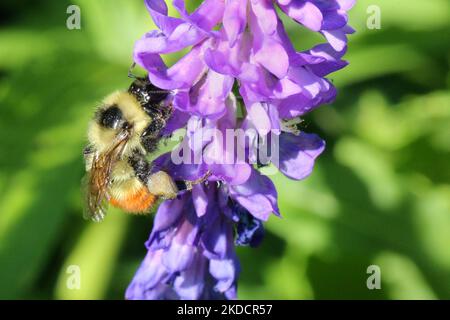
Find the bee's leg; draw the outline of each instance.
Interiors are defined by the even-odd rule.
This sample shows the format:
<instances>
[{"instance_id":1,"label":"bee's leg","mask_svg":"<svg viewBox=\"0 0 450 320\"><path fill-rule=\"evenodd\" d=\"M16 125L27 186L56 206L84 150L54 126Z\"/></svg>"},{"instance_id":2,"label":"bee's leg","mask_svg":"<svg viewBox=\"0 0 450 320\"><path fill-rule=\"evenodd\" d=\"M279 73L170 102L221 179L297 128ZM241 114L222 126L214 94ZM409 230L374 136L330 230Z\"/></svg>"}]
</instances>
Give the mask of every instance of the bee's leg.
<instances>
[{"instance_id":1,"label":"bee's leg","mask_svg":"<svg viewBox=\"0 0 450 320\"><path fill-rule=\"evenodd\" d=\"M174 181L166 172L162 171L157 172L149 176L147 181L147 185L149 192L157 196L161 197L165 199L171 199L175 198L180 190L192 190L193 186L200 184L207 180L211 174L210 170L203 176L197 180L189 181Z\"/></svg>"},{"instance_id":2,"label":"bee's leg","mask_svg":"<svg viewBox=\"0 0 450 320\"><path fill-rule=\"evenodd\" d=\"M161 102L162 103L151 105L147 105L144 107L146 112L150 115L153 120L153 121L162 122L163 124L160 128L159 132L164 127L171 117L173 113L173 107L171 103L169 104L165 104Z\"/></svg>"},{"instance_id":3,"label":"bee's leg","mask_svg":"<svg viewBox=\"0 0 450 320\"><path fill-rule=\"evenodd\" d=\"M149 176L147 181L147 185L149 192L157 196L161 197L165 199L171 199L176 198L179 190L178 190L177 186L172 178L165 171L159 171Z\"/></svg>"},{"instance_id":4,"label":"bee's leg","mask_svg":"<svg viewBox=\"0 0 450 320\"><path fill-rule=\"evenodd\" d=\"M168 122L172 115L174 110L173 107L172 103L169 104L165 106L165 107L161 109L161 115L165 122Z\"/></svg>"},{"instance_id":5,"label":"bee's leg","mask_svg":"<svg viewBox=\"0 0 450 320\"><path fill-rule=\"evenodd\" d=\"M163 118L159 116L155 116L147 127L142 134L143 137L146 137L154 139L158 137L160 133L165 126L166 122Z\"/></svg>"},{"instance_id":6,"label":"bee's leg","mask_svg":"<svg viewBox=\"0 0 450 320\"><path fill-rule=\"evenodd\" d=\"M211 176L211 172L208 170L201 178L191 181L187 180L183 181L176 181L177 185L178 185L180 190L192 190L192 189L195 185L200 184L204 182Z\"/></svg>"},{"instance_id":7,"label":"bee's leg","mask_svg":"<svg viewBox=\"0 0 450 320\"><path fill-rule=\"evenodd\" d=\"M151 174L152 165L145 159L145 156L138 152L135 152L129 159L129 163L134 170L136 177L145 185L146 185L150 193L156 196L161 197L165 199L171 199L176 197L178 192L178 188L173 180L170 175L163 171L159 171Z\"/></svg>"},{"instance_id":8,"label":"bee's leg","mask_svg":"<svg viewBox=\"0 0 450 320\"><path fill-rule=\"evenodd\" d=\"M165 120L160 117L154 117L151 122L147 127L142 134L141 138L141 142L143 146L147 153L151 153L155 151L161 139L161 132L166 124Z\"/></svg>"},{"instance_id":9,"label":"bee's leg","mask_svg":"<svg viewBox=\"0 0 450 320\"><path fill-rule=\"evenodd\" d=\"M146 159L144 155L136 151L132 155L128 160L129 165L133 168L136 176L142 183L147 184L147 182L151 173L152 166L151 165Z\"/></svg>"}]
</instances>

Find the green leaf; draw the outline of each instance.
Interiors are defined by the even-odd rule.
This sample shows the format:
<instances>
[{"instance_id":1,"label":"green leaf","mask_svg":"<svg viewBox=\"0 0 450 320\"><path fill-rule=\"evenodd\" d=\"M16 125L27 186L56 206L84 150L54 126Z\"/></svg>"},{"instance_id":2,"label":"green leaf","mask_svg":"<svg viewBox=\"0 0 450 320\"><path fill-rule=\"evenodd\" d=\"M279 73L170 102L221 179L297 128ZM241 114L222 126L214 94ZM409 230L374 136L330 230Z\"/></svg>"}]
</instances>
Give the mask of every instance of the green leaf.
<instances>
[{"instance_id":1,"label":"green leaf","mask_svg":"<svg viewBox=\"0 0 450 320\"><path fill-rule=\"evenodd\" d=\"M110 210L104 221L100 223L96 223L87 221L88 226L85 228L76 245L68 255L60 271L56 287L55 299L100 299L105 298L106 292L114 274L112 268L116 263L125 234L127 226L128 218L125 214L116 210ZM73 274L70 266L75 266L80 271L79 276L79 288L70 285Z\"/></svg>"}]
</instances>

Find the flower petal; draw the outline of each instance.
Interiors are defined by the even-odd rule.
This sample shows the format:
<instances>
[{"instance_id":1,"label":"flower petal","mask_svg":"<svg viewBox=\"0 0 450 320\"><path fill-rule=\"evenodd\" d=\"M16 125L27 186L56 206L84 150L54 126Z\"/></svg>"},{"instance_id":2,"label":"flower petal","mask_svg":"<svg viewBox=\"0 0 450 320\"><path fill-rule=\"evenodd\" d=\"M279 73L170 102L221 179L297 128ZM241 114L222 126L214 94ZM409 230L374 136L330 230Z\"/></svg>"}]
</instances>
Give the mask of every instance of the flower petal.
<instances>
[{"instance_id":1,"label":"flower petal","mask_svg":"<svg viewBox=\"0 0 450 320\"><path fill-rule=\"evenodd\" d=\"M316 135L301 132L299 136L289 133L281 133L279 143L280 143L279 152L280 150L279 161L274 161L274 163L284 175L292 179L299 180L306 178L307 176L311 174L315 160L325 149L325 142Z\"/></svg>"},{"instance_id":2,"label":"flower petal","mask_svg":"<svg viewBox=\"0 0 450 320\"><path fill-rule=\"evenodd\" d=\"M290 17L313 31L317 31L321 30L322 23L323 17L321 10L314 4L310 1L305 1L301 0L299 1L293 1L288 5L280 5L281 9Z\"/></svg>"},{"instance_id":3,"label":"flower petal","mask_svg":"<svg viewBox=\"0 0 450 320\"><path fill-rule=\"evenodd\" d=\"M179 89L189 89L201 76L204 72L206 68L202 58L202 46L198 45L193 47L191 51L171 67L167 68L160 56L157 54L142 52L135 49L134 55L135 61L149 72L149 78L152 83L159 88L168 90Z\"/></svg>"},{"instance_id":4,"label":"flower petal","mask_svg":"<svg viewBox=\"0 0 450 320\"><path fill-rule=\"evenodd\" d=\"M325 37L333 48L335 50L339 52L344 50L346 48L347 42L347 34L350 34L354 32L354 29L348 26L341 27L343 28L332 30L322 30L321 32Z\"/></svg>"},{"instance_id":5,"label":"flower petal","mask_svg":"<svg viewBox=\"0 0 450 320\"><path fill-rule=\"evenodd\" d=\"M210 260L209 271L211 274L217 281L215 289L220 292L225 292L233 286L237 279L238 274L240 269L239 264L236 258L232 259L222 259L224 260L216 259Z\"/></svg>"},{"instance_id":6,"label":"flower petal","mask_svg":"<svg viewBox=\"0 0 450 320\"><path fill-rule=\"evenodd\" d=\"M344 67L348 64L346 61L341 60L341 58L345 52L345 48L340 52L335 51L330 44L320 44L311 49L309 52L312 56L322 58L321 62L309 66L316 76L323 77Z\"/></svg>"},{"instance_id":7,"label":"flower petal","mask_svg":"<svg viewBox=\"0 0 450 320\"><path fill-rule=\"evenodd\" d=\"M233 47L236 42L237 38L245 29L246 22L247 18L247 9L247 0L232 0L228 1L224 11L223 22L224 29L227 35L228 40L230 44L230 47Z\"/></svg>"},{"instance_id":8,"label":"flower petal","mask_svg":"<svg viewBox=\"0 0 450 320\"><path fill-rule=\"evenodd\" d=\"M209 166L210 169L216 179L225 181L228 185L238 185L244 183L249 179L251 173L252 167L248 164L244 163L242 164L213 164Z\"/></svg>"},{"instance_id":9,"label":"flower petal","mask_svg":"<svg viewBox=\"0 0 450 320\"><path fill-rule=\"evenodd\" d=\"M150 295L153 298L157 298L151 291L167 278L167 273L165 269L161 263L161 259L163 252L162 250L152 252L154 251L148 251L146 256L141 264L132 281L128 287L125 295L126 299L133 300L138 299L147 299Z\"/></svg>"},{"instance_id":10,"label":"flower petal","mask_svg":"<svg viewBox=\"0 0 450 320\"><path fill-rule=\"evenodd\" d=\"M159 207L154 219L153 226L153 232L157 232L160 231L165 230L170 227L180 218L183 211L186 205L186 197L181 197L183 198L164 201Z\"/></svg>"},{"instance_id":11,"label":"flower petal","mask_svg":"<svg viewBox=\"0 0 450 320\"><path fill-rule=\"evenodd\" d=\"M176 292L182 300L198 300L201 296L204 289L205 283L206 259L201 256L202 255L197 254L194 262L192 267L183 272L180 276L176 277L173 285Z\"/></svg>"},{"instance_id":12,"label":"flower petal","mask_svg":"<svg viewBox=\"0 0 450 320\"><path fill-rule=\"evenodd\" d=\"M210 30L220 22L222 21L223 14L225 9L224 1L210 0L204 0L198 8L194 11L190 17L190 21L196 24L195 25L204 30Z\"/></svg>"},{"instance_id":13,"label":"flower petal","mask_svg":"<svg viewBox=\"0 0 450 320\"><path fill-rule=\"evenodd\" d=\"M183 23L183 20L176 18L168 16L168 9L166 4L164 0L145 0L146 7L150 14L153 20L156 25L163 33L167 35L172 33L175 28L180 24Z\"/></svg>"},{"instance_id":14,"label":"flower petal","mask_svg":"<svg viewBox=\"0 0 450 320\"><path fill-rule=\"evenodd\" d=\"M170 173L171 177L175 180L195 180L205 175L207 171L206 165L198 164L192 162L177 164L174 163L172 159L172 154L173 153L169 152L162 155L153 161L154 171L163 170ZM192 156L188 159L192 159L195 158L191 155Z\"/></svg>"},{"instance_id":15,"label":"flower petal","mask_svg":"<svg viewBox=\"0 0 450 320\"><path fill-rule=\"evenodd\" d=\"M194 258L196 250L194 246L183 244L173 240L168 250L163 254L161 262L167 270L171 274L183 271L189 268Z\"/></svg>"},{"instance_id":16,"label":"flower petal","mask_svg":"<svg viewBox=\"0 0 450 320\"><path fill-rule=\"evenodd\" d=\"M170 35L166 35L156 30L149 32L142 38L135 43L135 52L142 54L153 54L151 53L164 54L179 51L187 47L195 45L204 39L206 35L187 23L182 23L177 26Z\"/></svg>"},{"instance_id":17,"label":"flower petal","mask_svg":"<svg viewBox=\"0 0 450 320\"><path fill-rule=\"evenodd\" d=\"M255 21L258 25L262 32L267 35L270 35L274 33L277 27L278 22L278 18L275 10L271 1L261 0L251 0L251 5L252 11L256 19Z\"/></svg>"},{"instance_id":18,"label":"flower petal","mask_svg":"<svg viewBox=\"0 0 450 320\"><path fill-rule=\"evenodd\" d=\"M208 196L205 192L203 186L201 185L195 185L192 190L192 197L195 209L198 217L200 217L205 216L208 205L208 200L209 202Z\"/></svg>"},{"instance_id":19,"label":"flower petal","mask_svg":"<svg viewBox=\"0 0 450 320\"><path fill-rule=\"evenodd\" d=\"M277 201L277 193L273 182L266 176L261 175L258 171L253 169L250 178L245 183L238 185L230 186L230 196L251 213L256 218L266 221L272 212L279 215L279 211Z\"/></svg>"}]
</instances>

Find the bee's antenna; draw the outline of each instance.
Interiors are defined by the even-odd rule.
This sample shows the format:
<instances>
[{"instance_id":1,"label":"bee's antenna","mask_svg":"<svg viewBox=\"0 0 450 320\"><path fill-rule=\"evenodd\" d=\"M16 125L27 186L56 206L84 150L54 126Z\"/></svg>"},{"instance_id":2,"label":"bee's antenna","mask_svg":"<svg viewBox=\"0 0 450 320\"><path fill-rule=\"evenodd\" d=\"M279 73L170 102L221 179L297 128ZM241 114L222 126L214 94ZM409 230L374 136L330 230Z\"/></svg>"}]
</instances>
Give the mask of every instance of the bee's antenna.
<instances>
[{"instance_id":1,"label":"bee's antenna","mask_svg":"<svg viewBox=\"0 0 450 320\"><path fill-rule=\"evenodd\" d=\"M133 62L128 71L128 77L132 79L137 79L138 77L132 72L135 67L136 67L136 63L134 62Z\"/></svg>"}]
</instances>

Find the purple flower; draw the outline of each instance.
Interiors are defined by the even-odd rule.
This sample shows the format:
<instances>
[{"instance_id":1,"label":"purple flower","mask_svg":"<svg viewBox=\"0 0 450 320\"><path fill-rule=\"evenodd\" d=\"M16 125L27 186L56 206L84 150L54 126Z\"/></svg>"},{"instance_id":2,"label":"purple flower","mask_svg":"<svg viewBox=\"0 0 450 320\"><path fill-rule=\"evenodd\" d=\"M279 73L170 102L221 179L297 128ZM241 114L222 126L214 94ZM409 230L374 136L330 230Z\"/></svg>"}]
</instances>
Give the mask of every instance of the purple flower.
<instances>
[{"instance_id":1,"label":"purple flower","mask_svg":"<svg viewBox=\"0 0 450 320\"><path fill-rule=\"evenodd\" d=\"M262 224L255 214L266 220L271 211L279 209L273 207L276 203L276 190L271 182L254 171L247 184L233 188L221 183L211 183L195 186L192 195L186 192L177 199L165 201L159 208L155 218L153 230L146 244L148 252L126 293L126 299L202 299L221 298L232 299L236 298L236 285L240 267L234 248L234 236L235 228L238 235L235 242L239 245L249 245L256 246L261 241ZM248 195L262 201L258 205L245 199ZM266 190L261 192L257 186L258 182L266 184ZM209 205L204 205L207 200Z\"/></svg>"},{"instance_id":2,"label":"purple flower","mask_svg":"<svg viewBox=\"0 0 450 320\"><path fill-rule=\"evenodd\" d=\"M329 42L336 51L342 51L346 46L346 35L355 32L352 28L347 25L348 20L347 11L352 8L357 0L277 0L279 7L290 17L299 23L314 31L319 31Z\"/></svg>"},{"instance_id":3,"label":"purple flower","mask_svg":"<svg viewBox=\"0 0 450 320\"><path fill-rule=\"evenodd\" d=\"M239 264L234 248L235 244L256 246L261 242L264 232L263 222L273 213L279 215L276 189L269 177L260 173L255 167L271 162L288 178L300 180L311 174L315 160L324 150L325 142L316 135L303 132L298 128L299 118L320 105L332 102L336 96L336 88L324 77L346 66L342 59L347 47L347 34L354 32L348 23L347 11L355 4L353 0L206 0L192 13L187 12L183 0L172 0L173 5L181 18L169 17L165 0L145 0L146 6L158 29L148 33L135 43L134 61L148 71L150 81L159 88L170 91L169 99L175 111L166 128L166 135L180 128L186 128L184 139L177 149L154 160L154 170L166 170L176 180L197 180L209 172L208 182L193 187L192 191L183 191L177 199L165 201L160 205L147 246L148 252L126 293L127 299L236 299ZM323 35L326 42L302 52L297 52L292 44L278 15L277 6L287 15L300 24ZM172 66L167 67L160 55L179 51L189 47L189 52ZM269 146L266 161L262 163L262 146Z\"/></svg>"}]
</instances>

